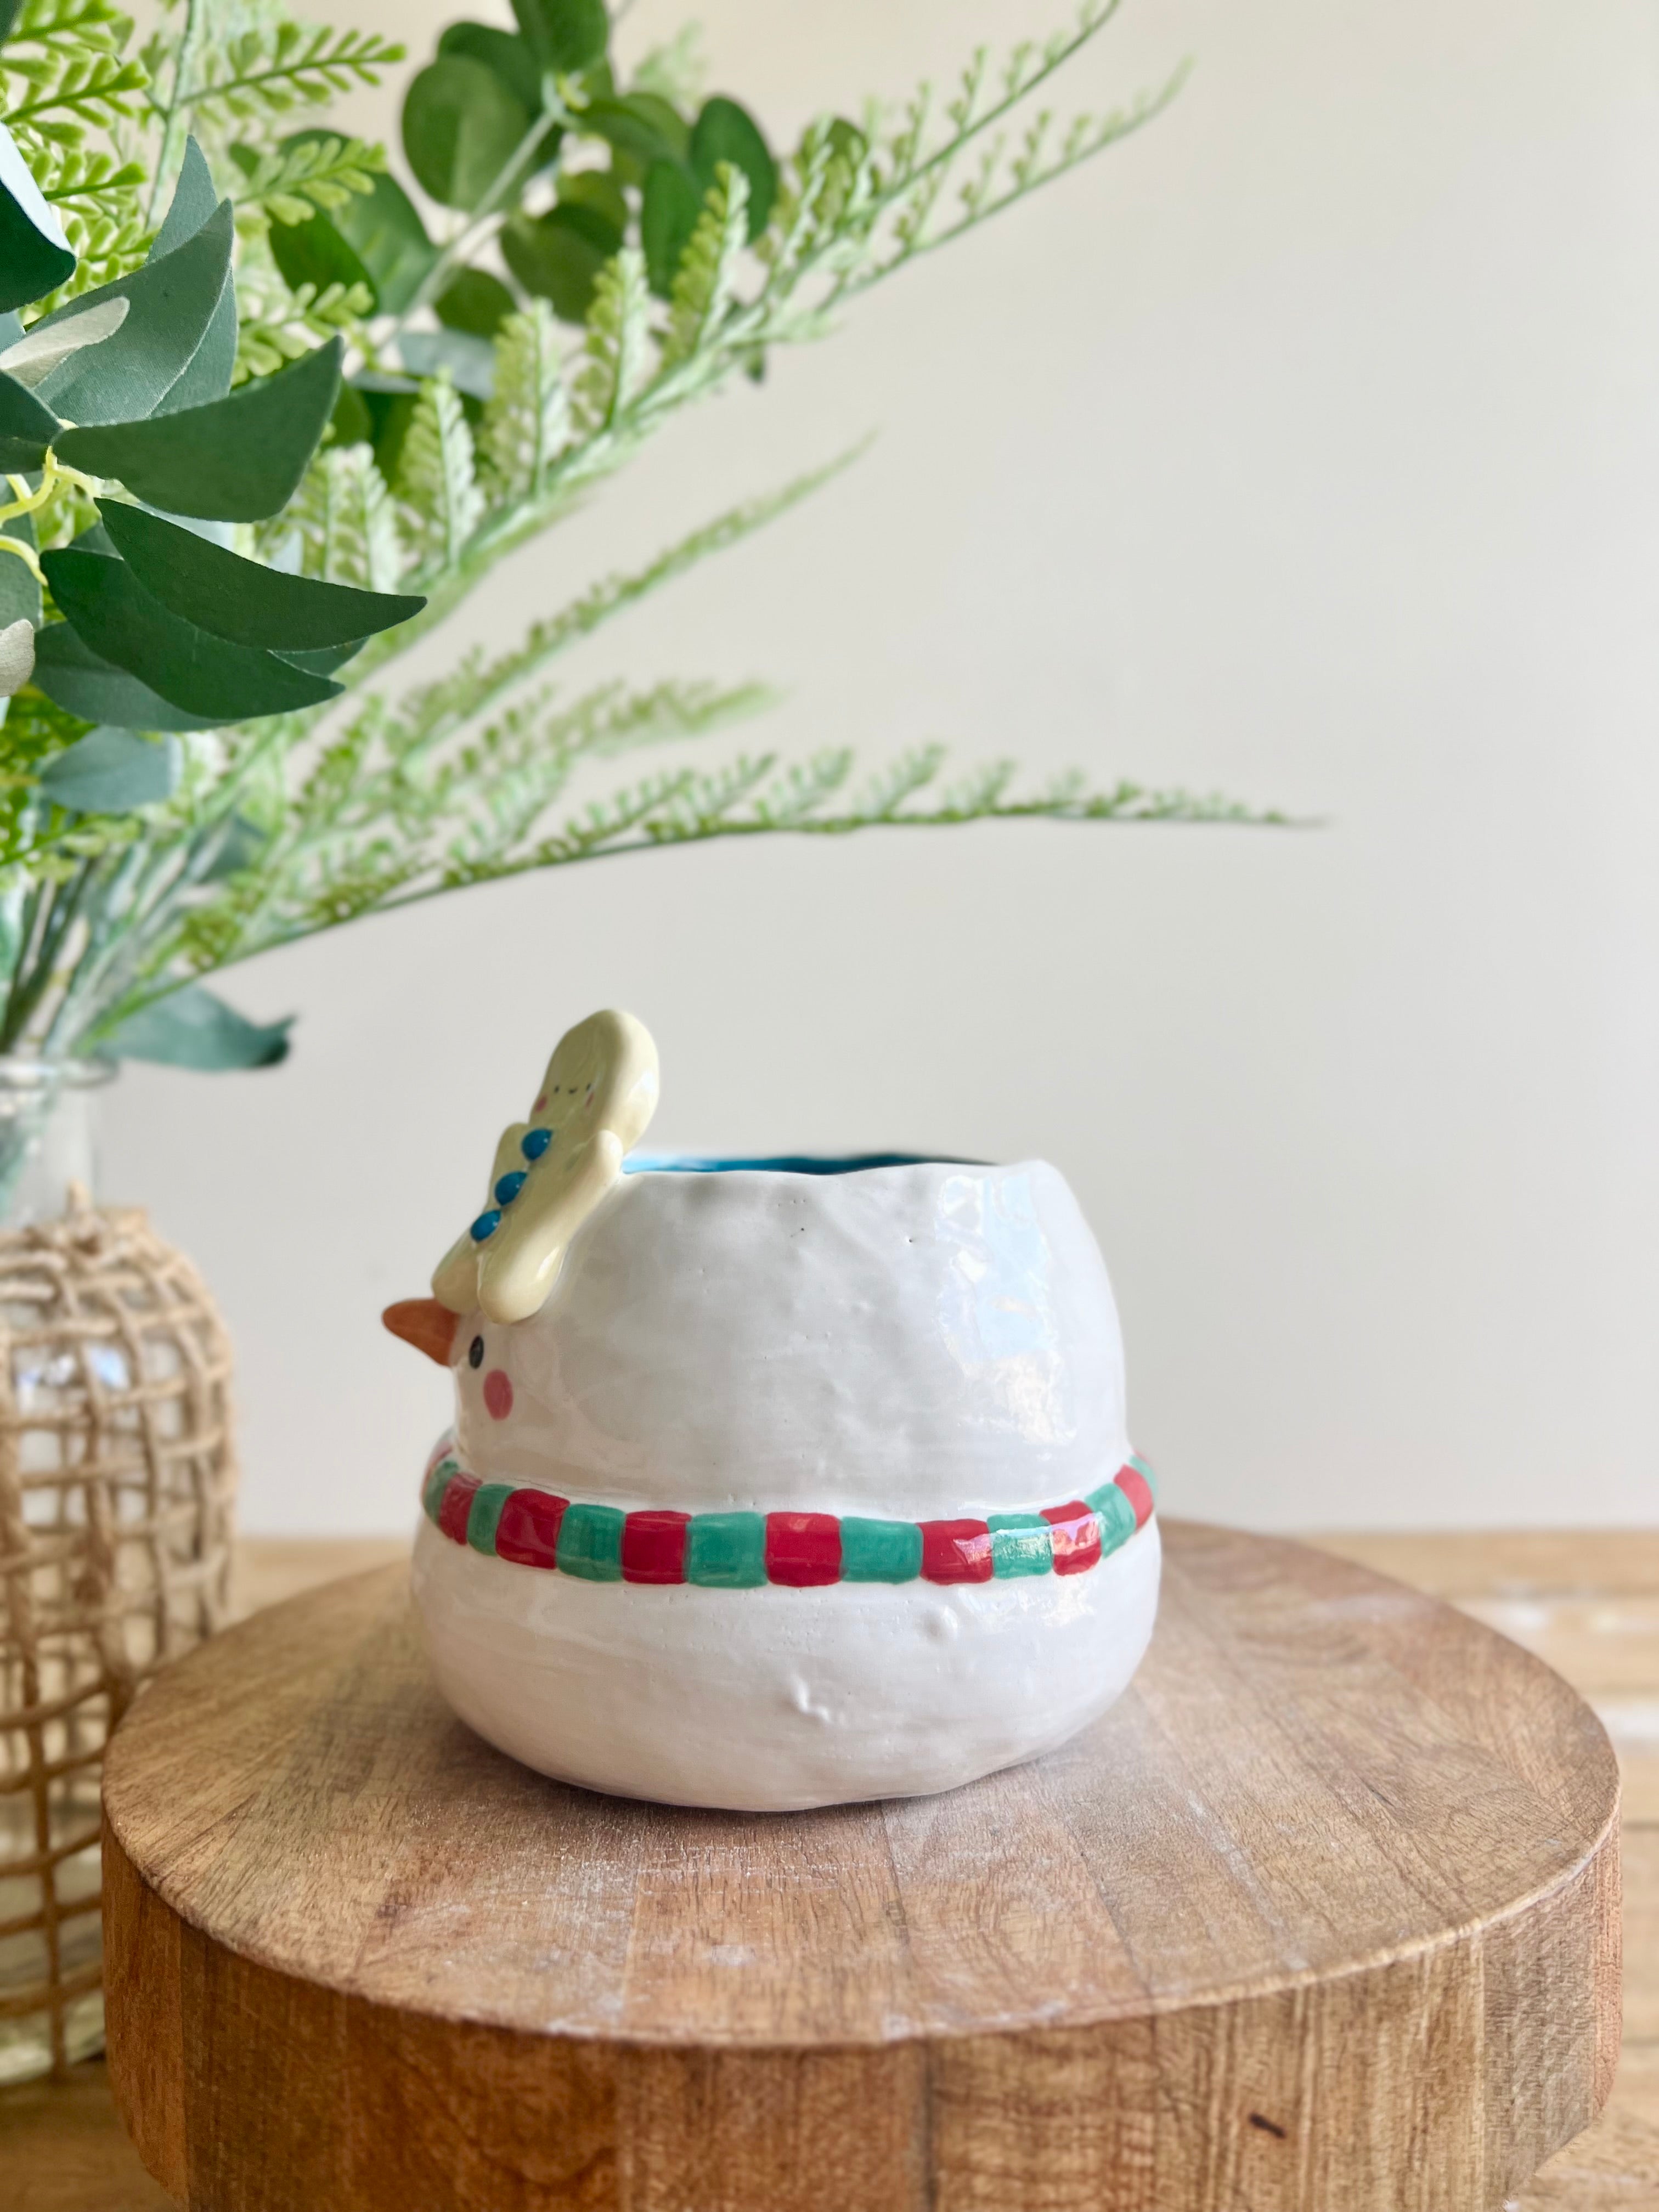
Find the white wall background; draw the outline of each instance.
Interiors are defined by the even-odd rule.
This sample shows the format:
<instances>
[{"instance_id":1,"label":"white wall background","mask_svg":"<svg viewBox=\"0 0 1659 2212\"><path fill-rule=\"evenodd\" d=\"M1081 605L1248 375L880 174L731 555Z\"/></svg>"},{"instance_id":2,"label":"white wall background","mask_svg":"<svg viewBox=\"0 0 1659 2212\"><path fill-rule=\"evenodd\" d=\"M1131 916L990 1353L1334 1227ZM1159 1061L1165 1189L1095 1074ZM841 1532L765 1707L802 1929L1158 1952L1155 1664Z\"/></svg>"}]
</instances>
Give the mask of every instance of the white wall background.
<instances>
[{"instance_id":1,"label":"white wall background","mask_svg":"<svg viewBox=\"0 0 1659 2212\"><path fill-rule=\"evenodd\" d=\"M446 1385L375 1325L380 1303L414 1291L477 1196L493 1141L568 1021L605 1002L637 1010L663 1048L662 1143L735 1147L909 1146L1060 1163L1098 1228L1124 1310L1136 1431L1179 1510L1267 1526L1621 1522L1659 1510L1659 107L1652 5L1524 0L1140 0L1075 70L1074 98L1103 103L1196 55L1192 85L1155 129L865 304L839 337L682 424L553 543L521 558L467 619L501 640L602 568L645 556L697 519L879 428L877 449L810 506L597 641L569 674L769 676L787 703L744 738L799 751L853 738L876 757L919 740L1248 795L1324 818L1302 833L1030 826L672 852L469 895L266 960L234 980L250 1012L303 1013L288 1067L240 1079L131 1071L110 1113L107 1188L146 1200L220 1290L240 1340L249 1528L358 1530L404 1527ZM1047 28L1039 0L702 0L712 70L787 140L808 112L950 68L973 40ZM404 34L420 56L450 10L426 0L351 0L328 13ZM638 46L674 27L672 0L642 0L624 36ZM354 112L389 131L390 97Z\"/></svg>"}]
</instances>

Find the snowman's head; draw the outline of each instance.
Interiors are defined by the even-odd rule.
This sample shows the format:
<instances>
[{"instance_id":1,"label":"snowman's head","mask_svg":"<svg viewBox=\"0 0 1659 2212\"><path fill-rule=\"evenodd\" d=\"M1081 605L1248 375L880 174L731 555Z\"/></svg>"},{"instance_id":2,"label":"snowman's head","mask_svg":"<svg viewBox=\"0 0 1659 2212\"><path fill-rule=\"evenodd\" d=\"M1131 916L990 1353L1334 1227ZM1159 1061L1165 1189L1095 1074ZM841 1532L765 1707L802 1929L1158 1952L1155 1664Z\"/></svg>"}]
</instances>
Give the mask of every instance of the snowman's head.
<instances>
[{"instance_id":1,"label":"snowman's head","mask_svg":"<svg viewBox=\"0 0 1659 2212\"><path fill-rule=\"evenodd\" d=\"M382 1316L388 1329L456 1372L459 1391L476 1388L490 1418L503 1419L511 1408L511 1387L504 1366L487 1362L487 1338L538 1313L554 1285L570 1237L618 1180L624 1157L648 1125L659 1093L658 1056L644 1025L628 1013L607 1010L589 1017L560 1039L538 1085L527 1121L509 1124L497 1146L484 1206L440 1262L432 1279L433 1297L396 1303Z\"/></svg>"}]
</instances>

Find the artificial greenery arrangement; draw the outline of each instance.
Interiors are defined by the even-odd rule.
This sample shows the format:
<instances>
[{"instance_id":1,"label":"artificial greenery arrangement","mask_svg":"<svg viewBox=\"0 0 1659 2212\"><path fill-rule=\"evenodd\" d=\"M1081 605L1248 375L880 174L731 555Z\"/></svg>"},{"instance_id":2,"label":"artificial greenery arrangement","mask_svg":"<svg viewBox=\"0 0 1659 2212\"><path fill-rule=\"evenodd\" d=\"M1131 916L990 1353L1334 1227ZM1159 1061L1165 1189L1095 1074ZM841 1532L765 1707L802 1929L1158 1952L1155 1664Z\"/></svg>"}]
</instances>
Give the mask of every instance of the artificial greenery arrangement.
<instances>
[{"instance_id":1,"label":"artificial greenery arrangement","mask_svg":"<svg viewBox=\"0 0 1659 2212\"><path fill-rule=\"evenodd\" d=\"M157 1059L212 1068L279 1059L287 1030L245 1021L199 980L276 945L462 886L615 853L707 838L1030 816L1098 820L1236 817L1224 803L1066 782L1023 798L1001 763L945 790L937 750L913 753L854 793L849 750L784 765L768 754L654 775L556 820L553 807L586 762L714 729L763 702L761 691L688 682L556 695L544 673L559 653L651 590L779 514L829 471L725 514L637 574L600 581L498 658L459 648L448 675L398 696L386 686L388 661L449 617L501 560L558 521L668 417L741 374L759 380L773 348L820 336L849 301L1125 137L1174 92L1058 130L1039 97L1118 4L1090 0L1077 27L992 70L982 53L937 108L926 88L896 117L816 121L786 159L738 100L699 97L685 38L621 76L604 0L513 0L517 29L455 22L405 91L402 146L422 204L389 174L383 151L328 127L329 102L403 58L372 36L298 24L273 0L177 0L144 46L108 0L0 0L0 453L12 495L1 507L0 1051Z\"/></svg>"}]
</instances>

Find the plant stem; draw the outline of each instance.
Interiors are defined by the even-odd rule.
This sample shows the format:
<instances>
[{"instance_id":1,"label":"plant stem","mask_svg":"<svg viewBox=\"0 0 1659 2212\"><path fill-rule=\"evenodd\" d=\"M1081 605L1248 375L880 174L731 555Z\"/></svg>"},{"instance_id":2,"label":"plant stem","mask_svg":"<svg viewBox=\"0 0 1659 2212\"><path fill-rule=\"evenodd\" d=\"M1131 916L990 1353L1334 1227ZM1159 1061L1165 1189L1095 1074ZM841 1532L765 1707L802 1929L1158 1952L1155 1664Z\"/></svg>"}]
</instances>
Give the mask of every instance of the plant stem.
<instances>
[{"instance_id":1,"label":"plant stem","mask_svg":"<svg viewBox=\"0 0 1659 2212\"><path fill-rule=\"evenodd\" d=\"M185 89L188 74L193 66L209 0L185 0L185 20L179 43L145 220L147 224L154 224L162 189L182 156L181 139L185 132L191 102Z\"/></svg>"},{"instance_id":2,"label":"plant stem","mask_svg":"<svg viewBox=\"0 0 1659 2212\"><path fill-rule=\"evenodd\" d=\"M21 962L8 1006L3 1031L0 1033L0 1049L15 1049L52 984L57 957L79 916L81 901L89 882L95 863L84 860L71 877L52 886L40 915L37 945Z\"/></svg>"},{"instance_id":3,"label":"plant stem","mask_svg":"<svg viewBox=\"0 0 1659 2212\"><path fill-rule=\"evenodd\" d=\"M545 109L533 121L463 228L444 246L405 308L395 318L384 342L390 343L400 335L412 316L438 296L449 274L483 238L504 202L528 169L550 128L569 119L561 109Z\"/></svg>"},{"instance_id":4,"label":"plant stem","mask_svg":"<svg viewBox=\"0 0 1659 2212\"><path fill-rule=\"evenodd\" d=\"M836 301L855 298L901 266L953 241L1024 198L1030 191L1055 179L1109 146L1121 142L1161 115L1182 89L1192 70L1192 62L1185 59L1151 98L1115 119L1070 160L1042 172L1028 184L1011 191L945 228L916 240L895 258L836 286L834 296Z\"/></svg>"},{"instance_id":5,"label":"plant stem","mask_svg":"<svg viewBox=\"0 0 1659 2212\"><path fill-rule=\"evenodd\" d=\"M47 895L46 884L38 880L31 883L24 900L17 929L15 954L7 983L4 1009L0 1017L0 1051L9 1050L21 1025L14 1020L14 1012L20 1001L20 993L25 988L30 954L42 905Z\"/></svg>"}]
</instances>

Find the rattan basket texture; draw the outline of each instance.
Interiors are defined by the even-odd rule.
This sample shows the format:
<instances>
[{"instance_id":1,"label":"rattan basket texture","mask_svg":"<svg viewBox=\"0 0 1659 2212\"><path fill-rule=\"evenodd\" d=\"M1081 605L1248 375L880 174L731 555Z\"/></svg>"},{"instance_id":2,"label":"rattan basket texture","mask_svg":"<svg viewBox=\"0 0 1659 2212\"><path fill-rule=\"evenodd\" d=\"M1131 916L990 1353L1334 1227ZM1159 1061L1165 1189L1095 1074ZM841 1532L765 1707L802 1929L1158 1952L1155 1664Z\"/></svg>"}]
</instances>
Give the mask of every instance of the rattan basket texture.
<instances>
[{"instance_id":1,"label":"rattan basket texture","mask_svg":"<svg viewBox=\"0 0 1659 2212\"><path fill-rule=\"evenodd\" d=\"M0 2081L68 2064L98 2046L100 2034L99 1911L99 1769L106 1738L149 1674L221 1626L227 1617L234 1471L229 1401L230 1346L218 1311L190 1261L155 1235L140 1210L97 1211L76 1200L63 1220L0 1234Z\"/></svg>"}]
</instances>

